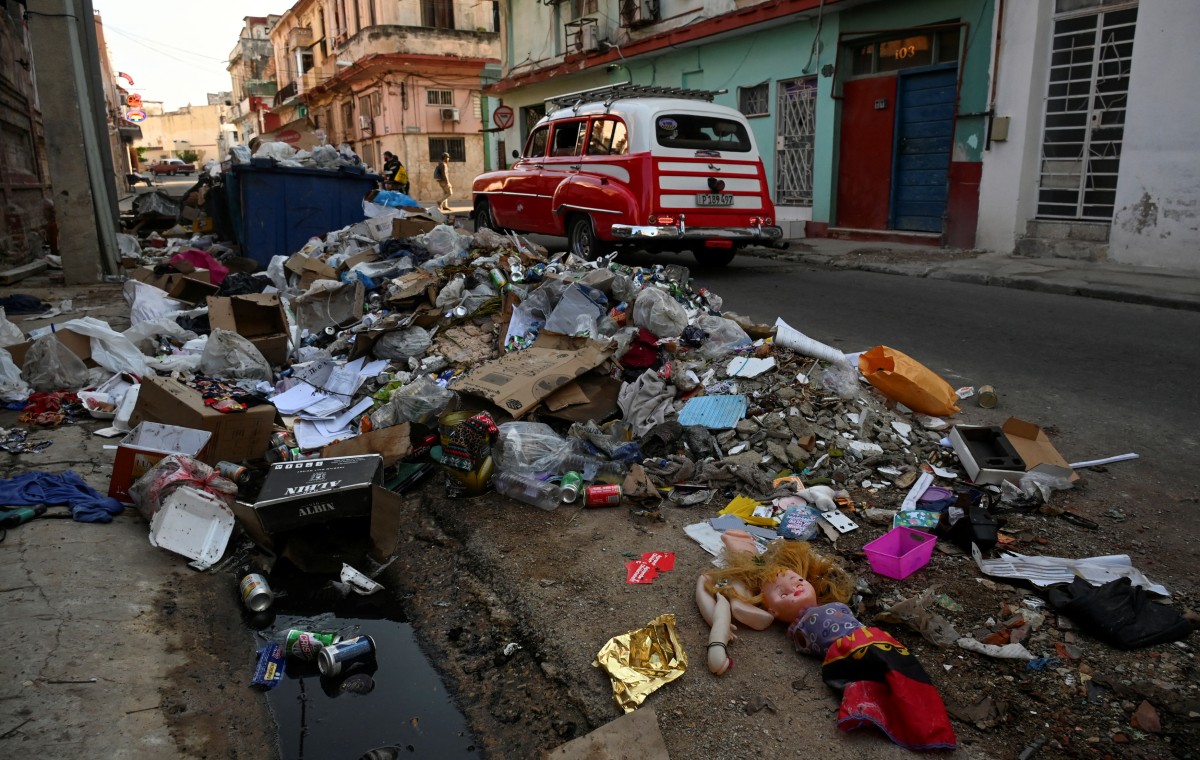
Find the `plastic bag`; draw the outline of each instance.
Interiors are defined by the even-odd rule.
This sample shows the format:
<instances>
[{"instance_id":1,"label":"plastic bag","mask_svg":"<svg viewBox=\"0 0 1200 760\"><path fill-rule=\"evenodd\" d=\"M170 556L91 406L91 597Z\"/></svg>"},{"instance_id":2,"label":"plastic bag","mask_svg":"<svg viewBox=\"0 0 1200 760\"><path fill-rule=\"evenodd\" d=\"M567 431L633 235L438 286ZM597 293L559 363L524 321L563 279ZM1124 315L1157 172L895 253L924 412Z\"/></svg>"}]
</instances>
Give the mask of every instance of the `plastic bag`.
<instances>
[{"instance_id":1,"label":"plastic bag","mask_svg":"<svg viewBox=\"0 0 1200 760\"><path fill-rule=\"evenodd\" d=\"M252 155L248 147L237 143L230 148L230 156L232 164L250 164Z\"/></svg>"},{"instance_id":2,"label":"plastic bag","mask_svg":"<svg viewBox=\"0 0 1200 760\"><path fill-rule=\"evenodd\" d=\"M646 288L639 293L633 305L632 319L634 324L648 330L659 338L677 337L687 327L688 321L685 309L666 293L656 288Z\"/></svg>"},{"instance_id":3,"label":"plastic bag","mask_svg":"<svg viewBox=\"0 0 1200 760\"><path fill-rule=\"evenodd\" d=\"M90 337L91 351L91 359L98 365L115 373L129 373L139 376L143 376L149 373L143 354L129 339L113 330L107 323L93 317L85 317L68 321L59 327Z\"/></svg>"},{"instance_id":4,"label":"plastic bag","mask_svg":"<svg viewBox=\"0 0 1200 760\"><path fill-rule=\"evenodd\" d=\"M604 313L603 309L589 297L583 287L574 284L565 291L558 303L550 314L544 327L548 331L573 336L595 337L597 333L597 321Z\"/></svg>"},{"instance_id":5,"label":"plastic bag","mask_svg":"<svg viewBox=\"0 0 1200 760\"><path fill-rule=\"evenodd\" d=\"M163 500L179 487L187 486L202 490L214 496L231 508L238 495L237 485L217 473L211 466L187 456L170 455L158 462L128 488L128 492L132 501L142 515L148 520L157 512Z\"/></svg>"},{"instance_id":6,"label":"plastic bag","mask_svg":"<svg viewBox=\"0 0 1200 760\"><path fill-rule=\"evenodd\" d=\"M0 347L14 345L25 342L25 337L23 331L17 326L7 319L4 308L0 306Z\"/></svg>"},{"instance_id":7,"label":"plastic bag","mask_svg":"<svg viewBox=\"0 0 1200 760\"><path fill-rule=\"evenodd\" d=\"M196 333L181 327L175 320L175 314L150 321L143 321L131 327L122 334L136 346L144 354L152 354L157 353L157 338L161 336L174 339L181 344L198 337Z\"/></svg>"},{"instance_id":8,"label":"plastic bag","mask_svg":"<svg viewBox=\"0 0 1200 760\"><path fill-rule=\"evenodd\" d=\"M701 355L711 359L719 358L733 352L738 346L747 346L751 344L751 340L744 330L734 321L719 316L703 315L696 320L696 325L708 335L700 350Z\"/></svg>"},{"instance_id":9,"label":"plastic bag","mask_svg":"<svg viewBox=\"0 0 1200 760\"><path fill-rule=\"evenodd\" d=\"M30 394L32 390L22 377L20 369L16 366L7 350L0 349L0 400L8 402L24 401Z\"/></svg>"},{"instance_id":10,"label":"plastic bag","mask_svg":"<svg viewBox=\"0 0 1200 760\"><path fill-rule=\"evenodd\" d=\"M391 360L405 360L411 357L419 358L423 356L433 343L428 331L419 326L414 326L407 329L390 332L379 338L372 348L372 352L376 358Z\"/></svg>"},{"instance_id":11,"label":"plastic bag","mask_svg":"<svg viewBox=\"0 0 1200 760\"><path fill-rule=\"evenodd\" d=\"M64 389L76 390L88 386L89 372L84 362L52 334L47 334L36 339L27 351L21 376L35 391L52 392Z\"/></svg>"},{"instance_id":12,"label":"plastic bag","mask_svg":"<svg viewBox=\"0 0 1200 760\"><path fill-rule=\"evenodd\" d=\"M281 255L277 255L272 257L266 271L268 277L276 289L281 292L288 291L287 272L284 266L290 257Z\"/></svg>"},{"instance_id":13,"label":"plastic bag","mask_svg":"<svg viewBox=\"0 0 1200 760\"><path fill-rule=\"evenodd\" d=\"M497 439L492 452L493 460L500 472L513 472L536 473L557 472L559 464L569 449L567 441L546 424L529 422L508 422L500 425Z\"/></svg>"},{"instance_id":14,"label":"plastic bag","mask_svg":"<svg viewBox=\"0 0 1200 760\"><path fill-rule=\"evenodd\" d=\"M848 400L856 398L860 390L859 375L858 370L850 364L838 363L832 363L815 372L815 378L820 385L840 398Z\"/></svg>"},{"instance_id":15,"label":"plastic bag","mask_svg":"<svg viewBox=\"0 0 1200 760\"><path fill-rule=\"evenodd\" d=\"M861 354L859 358L859 369L869 382L887 397L904 404L915 412L937 417L949 416L959 411L956 392L944 379L920 363L900 351L884 346L877 346Z\"/></svg>"},{"instance_id":16,"label":"plastic bag","mask_svg":"<svg viewBox=\"0 0 1200 760\"><path fill-rule=\"evenodd\" d=\"M458 233L454 228L446 225L440 225L420 236L422 242L433 257L439 257L448 255L458 258L465 258L471 242L471 238Z\"/></svg>"},{"instance_id":17,"label":"plastic bag","mask_svg":"<svg viewBox=\"0 0 1200 760\"><path fill-rule=\"evenodd\" d=\"M122 287L123 294L126 301L130 306L130 319L132 326L144 321L152 321L181 310L185 307L182 302L170 298L166 292L152 285L134 280L127 280Z\"/></svg>"},{"instance_id":18,"label":"plastic bag","mask_svg":"<svg viewBox=\"0 0 1200 760\"><path fill-rule=\"evenodd\" d=\"M415 381L393 392L388 402L382 405L371 413L370 419L373 430L407 422L416 422L427 425L431 425L438 415L454 397L454 393L440 386L428 376L423 375Z\"/></svg>"},{"instance_id":19,"label":"plastic bag","mask_svg":"<svg viewBox=\"0 0 1200 760\"><path fill-rule=\"evenodd\" d=\"M122 257L133 258L140 258L142 254L142 248L138 239L135 235L121 233L117 233L115 236L118 247Z\"/></svg>"},{"instance_id":20,"label":"plastic bag","mask_svg":"<svg viewBox=\"0 0 1200 760\"><path fill-rule=\"evenodd\" d=\"M247 379L268 381L272 380L272 372L269 364L258 349L247 339L231 331L218 328L211 332L200 361L200 369L204 374L219 378Z\"/></svg>"},{"instance_id":21,"label":"plastic bag","mask_svg":"<svg viewBox=\"0 0 1200 760\"><path fill-rule=\"evenodd\" d=\"M292 159L297 151L288 143L271 141L261 143L253 155L254 158L273 158L280 161L285 160Z\"/></svg>"}]
</instances>

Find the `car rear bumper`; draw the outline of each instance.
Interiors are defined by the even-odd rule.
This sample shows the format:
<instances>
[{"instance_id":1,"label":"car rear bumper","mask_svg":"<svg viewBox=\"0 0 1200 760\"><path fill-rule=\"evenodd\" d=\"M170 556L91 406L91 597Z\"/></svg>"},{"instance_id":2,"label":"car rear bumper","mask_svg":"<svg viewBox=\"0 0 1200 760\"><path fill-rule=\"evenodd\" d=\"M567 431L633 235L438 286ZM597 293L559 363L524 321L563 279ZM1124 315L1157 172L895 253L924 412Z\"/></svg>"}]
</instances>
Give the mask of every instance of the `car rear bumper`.
<instances>
[{"instance_id":1,"label":"car rear bumper","mask_svg":"<svg viewBox=\"0 0 1200 760\"><path fill-rule=\"evenodd\" d=\"M662 226L639 226L623 224L614 224L611 228L613 238L623 241L658 241L719 239L742 243L759 243L771 245L782 240L783 236L782 228L777 226L733 227L694 227Z\"/></svg>"}]
</instances>

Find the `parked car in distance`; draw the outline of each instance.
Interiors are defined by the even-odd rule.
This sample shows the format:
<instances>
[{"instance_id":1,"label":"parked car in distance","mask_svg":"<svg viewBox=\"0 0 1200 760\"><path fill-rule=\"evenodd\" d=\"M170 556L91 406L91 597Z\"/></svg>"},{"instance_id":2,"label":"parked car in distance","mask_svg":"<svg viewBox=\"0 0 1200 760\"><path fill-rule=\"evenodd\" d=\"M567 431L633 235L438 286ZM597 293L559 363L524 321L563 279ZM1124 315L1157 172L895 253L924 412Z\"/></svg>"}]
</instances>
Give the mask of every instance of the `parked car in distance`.
<instances>
[{"instance_id":1,"label":"parked car in distance","mask_svg":"<svg viewBox=\"0 0 1200 760\"><path fill-rule=\"evenodd\" d=\"M166 158L150 166L148 170L157 176L165 174L170 175L181 174L187 176L194 174L196 170L194 164L187 163L178 158Z\"/></svg>"},{"instance_id":2,"label":"parked car in distance","mask_svg":"<svg viewBox=\"0 0 1200 760\"><path fill-rule=\"evenodd\" d=\"M775 212L764 167L746 118L737 110L709 102L715 93L674 88L614 85L547 100L547 115L532 129L522 152L514 151L512 167L479 175L472 184L475 226L565 237L572 254L591 260L622 244L652 251L691 251L700 265L724 266L746 245L782 246L782 229L774 224Z\"/></svg>"}]
</instances>

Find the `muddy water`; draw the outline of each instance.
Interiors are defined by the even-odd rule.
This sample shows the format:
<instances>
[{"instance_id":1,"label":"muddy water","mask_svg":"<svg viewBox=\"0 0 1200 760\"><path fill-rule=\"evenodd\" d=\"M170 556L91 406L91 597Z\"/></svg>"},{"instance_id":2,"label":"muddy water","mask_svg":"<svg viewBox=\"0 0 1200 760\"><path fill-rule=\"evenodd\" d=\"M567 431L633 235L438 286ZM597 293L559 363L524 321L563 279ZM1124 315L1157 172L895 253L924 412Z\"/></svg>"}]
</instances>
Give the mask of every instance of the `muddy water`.
<instances>
[{"instance_id":1,"label":"muddy water","mask_svg":"<svg viewBox=\"0 0 1200 760\"><path fill-rule=\"evenodd\" d=\"M344 639L367 634L374 639L377 651L376 662L341 678L322 678L315 663L289 657L283 682L268 693L268 700L276 719L281 756L290 760L356 759L385 760L406 757L435 757L445 760L478 757L475 740L439 678L416 643L410 624L382 618L342 617L327 613L316 616L280 614L276 617L271 630L259 632L262 636L284 635L289 628L339 633Z\"/></svg>"}]
</instances>

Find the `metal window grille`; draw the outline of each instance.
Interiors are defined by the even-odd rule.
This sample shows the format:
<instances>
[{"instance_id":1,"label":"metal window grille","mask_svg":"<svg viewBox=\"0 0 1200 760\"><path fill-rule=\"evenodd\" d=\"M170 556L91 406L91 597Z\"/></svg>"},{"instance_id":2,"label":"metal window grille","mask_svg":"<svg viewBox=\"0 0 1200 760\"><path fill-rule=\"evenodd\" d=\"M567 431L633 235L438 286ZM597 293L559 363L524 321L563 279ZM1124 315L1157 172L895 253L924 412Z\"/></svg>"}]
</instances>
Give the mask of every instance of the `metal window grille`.
<instances>
[{"instance_id":1,"label":"metal window grille","mask_svg":"<svg viewBox=\"0 0 1200 760\"><path fill-rule=\"evenodd\" d=\"M769 83L764 83L751 87L738 87L739 105L739 111L748 116L766 115L769 111Z\"/></svg>"},{"instance_id":2,"label":"metal window grille","mask_svg":"<svg viewBox=\"0 0 1200 760\"><path fill-rule=\"evenodd\" d=\"M1037 214L1042 218L1111 221L1113 215L1127 103L1137 8L1130 8L1058 18L1054 24L1042 146Z\"/></svg>"},{"instance_id":3,"label":"metal window grille","mask_svg":"<svg viewBox=\"0 0 1200 760\"><path fill-rule=\"evenodd\" d=\"M780 206L811 206L813 202L813 173L816 114L817 81L815 77L778 82L776 176L776 200Z\"/></svg>"},{"instance_id":4,"label":"metal window grille","mask_svg":"<svg viewBox=\"0 0 1200 760\"><path fill-rule=\"evenodd\" d=\"M427 89L427 105L440 106L454 106L453 94L453 90L433 89Z\"/></svg>"},{"instance_id":5,"label":"metal window grille","mask_svg":"<svg viewBox=\"0 0 1200 760\"><path fill-rule=\"evenodd\" d=\"M465 151L465 139L461 137L446 137L440 138L430 137L428 141L430 162L440 162L443 153L449 153L451 162L462 162L466 160Z\"/></svg>"}]
</instances>

